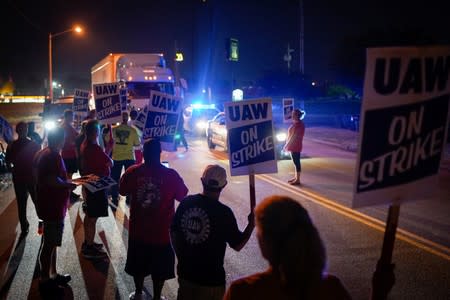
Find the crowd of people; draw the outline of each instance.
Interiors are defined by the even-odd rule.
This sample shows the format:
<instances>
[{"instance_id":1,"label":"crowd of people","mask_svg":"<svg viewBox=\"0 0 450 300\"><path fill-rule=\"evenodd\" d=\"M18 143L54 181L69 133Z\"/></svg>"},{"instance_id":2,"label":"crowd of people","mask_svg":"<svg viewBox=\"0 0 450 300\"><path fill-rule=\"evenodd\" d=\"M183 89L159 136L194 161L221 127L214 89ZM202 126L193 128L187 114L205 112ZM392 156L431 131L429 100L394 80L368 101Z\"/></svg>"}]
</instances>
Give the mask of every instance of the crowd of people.
<instances>
[{"instance_id":1,"label":"crowd of people","mask_svg":"<svg viewBox=\"0 0 450 300\"><path fill-rule=\"evenodd\" d=\"M153 283L153 299L160 299L164 282L175 277L175 263L179 285L177 300L227 299L351 299L350 295L337 277L326 273L326 251L318 231L306 211L299 202L289 197L276 195L265 198L256 208L252 208L245 229L240 231L232 209L220 201L220 196L227 184L226 170L218 164L206 166L200 179L203 188L201 193L187 195L189 190L179 172L161 163L161 144L157 138L141 143L139 130L128 123L129 115L125 111L122 115L122 124L115 126L101 126L93 116L83 122L79 134L73 126L73 112L69 110L64 113L64 121L61 126L47 133L47 146L42 149L36 138L29 138L29 126L23 122L16 124L17 139L7 147L7 161L11 163L22 235L26 235L29 229L26 213L27 200L30 195L39 219L44 223L42 243L39 253L40 277L39 287L42 293L55 293L70 282L71 275L58 273L56 264L57 248L61 246L64 227L64 219L71 201L77 200L80 196L73 193L76 186L72 181L72 175L77 172L81 175L111 176L118 184L111 189L104 189L94 192L82 187L84 239L80 254L87 259L100 259L108 256L102 244L95 242L97 219L108 216L108 204L114 212L119 203L119 194L125 197L130 209L128 247L125 272L134 278L135 289L129 299L145 299L144 278L151 275ZM224 259L227 245L239 252L250 238L255 226L257 238L262 255L270 263L267 270L235 281L226 289ZM297 173L291 184L300 184L300 155L304 128L301 121L301 111L293 110L294 125L289 129L286 150L291 151ZM394 283L393 266L377 271L374 277L372 299L385 299ZM142 152L143 160L136 163L136 149ZM35 172L28 172L31 166Z\"/></svg>"}]
</instances>

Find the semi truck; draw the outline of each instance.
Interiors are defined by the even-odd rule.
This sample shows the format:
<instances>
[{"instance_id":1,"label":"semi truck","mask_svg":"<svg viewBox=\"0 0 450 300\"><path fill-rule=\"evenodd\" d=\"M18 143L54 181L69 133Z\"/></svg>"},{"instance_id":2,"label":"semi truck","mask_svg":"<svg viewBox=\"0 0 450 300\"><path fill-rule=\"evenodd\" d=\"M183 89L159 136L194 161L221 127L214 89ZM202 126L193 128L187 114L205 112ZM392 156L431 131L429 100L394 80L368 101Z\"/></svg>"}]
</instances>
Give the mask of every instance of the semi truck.
<instances>
[{"instance_id":1,"label":"semi truck","mask_svg":"<svg viewBox=\"0 0 450 300\"><path fill-rule=\"evenodd\" d=\"M163 54L159 53L110 53L91 68L91 77L92 89L94 84L110 83L115 82L120 82L128 91L128 98L132 107L143 108L148 102L151 90L154 90L173 95L175 94L174 81L174 76L171 70L166 67L166 63Z\"/></svg>"}]
</instances>

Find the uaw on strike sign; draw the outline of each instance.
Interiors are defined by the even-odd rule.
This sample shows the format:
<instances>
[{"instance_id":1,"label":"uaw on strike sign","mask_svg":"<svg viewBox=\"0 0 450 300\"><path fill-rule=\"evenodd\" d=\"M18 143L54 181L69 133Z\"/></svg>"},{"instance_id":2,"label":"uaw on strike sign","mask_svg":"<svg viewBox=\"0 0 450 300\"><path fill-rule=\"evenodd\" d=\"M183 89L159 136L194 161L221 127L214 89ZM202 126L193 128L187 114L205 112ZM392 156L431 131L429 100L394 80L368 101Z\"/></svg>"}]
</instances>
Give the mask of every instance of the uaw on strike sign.
<instances>
[{"instance_id":1,"label":"uaw on strike sign","mask_svg":"<svg viewBox=\"0 0 450 300\"><path fill-rule=\"evenodd\" d=\"M229 151L230 172L232 176L252 174L275 173L277 172L276 154L273 134L272 115L272 103L271 99L259 99L255 100L247 100L236 102L229 102L225 104L225 112L228 135Z\"/></svg>"},{"instance_id":2,"label":"uaw on strike sign","mask_svg":"<svg viewBox=\"0 0 450 300\"><path fill-rule=\"evenodd\" d=\"M171 95L155 91L151 91L150 98L147 108L147 113L143 131L143 139L147 140L151 138L159 138L163 150L168 151L174 151L174 141L177 130L177 128L182 107L182 99L173 95Z\"/></svg>"},{"instance_id":3,"label":"uaw on strike sign","mask_svg":"<svg viewBox=\"0 0 450 300\"><path fill-rule=\"evenodd\" d=\"M448 124L450 89L450 47L427 47L425 48L380 48L368 49L362 111L362 129L356 173L353 207L359 207L377 204L423 199L432 195L433 191L437 190L437 176L446 140Z\"/></svg>"},{"instance_id":4,"label":"uaw on strike sign","mask_svg":"<svg viewBox=\"0 0 450 300\"><path fill-rule=\"evenodd\" d=\"M120 90L119 83L107 83L105 84L96 84L93 86L96 111L97 119L103 124L112 124L123 121L121 116L123 108L122 101L123 97L120 96Z\"/></svg>"}]
</instances>

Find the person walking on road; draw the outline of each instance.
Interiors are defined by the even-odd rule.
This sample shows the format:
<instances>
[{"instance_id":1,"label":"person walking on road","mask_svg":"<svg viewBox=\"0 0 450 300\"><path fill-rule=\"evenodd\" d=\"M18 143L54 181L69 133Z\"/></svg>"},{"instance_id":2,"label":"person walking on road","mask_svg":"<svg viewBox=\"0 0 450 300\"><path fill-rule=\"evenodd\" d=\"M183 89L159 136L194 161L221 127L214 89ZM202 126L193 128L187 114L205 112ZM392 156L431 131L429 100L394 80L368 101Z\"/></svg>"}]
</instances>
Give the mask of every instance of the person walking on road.
<instances>
[{"instance_id":1,"label":"person walking on road","mask_svg":"<svg viewBox=\"0 0 450 300\"><path fill-rule=\"evenodd\" d=\"M63 159L60 154L61 149L64 143L64 130L58 127L48 133L48 146L37 153L33 163L36 175L36 207L38 216L43 222L43 241L39 253L40 275L40 281L39 285L40 289L43 294L53 291L58 290L60 285L66 285L71 279L70 275L64 275L58 274L56 269L57 253L57 247L61 247L64 225L64 221L69 204L70 192L77 186L69 181Z\"/></svg>"},{"instance_id":2,"label":"person walking on road","mask_svg":"<svg viewBox=\"0 0 450 300\"><path fill-rule=\"evenodd\" d=\"M28 196L30 196L34 205L35 203L35 184L32 172L29 172L33 165L33 159L35 155L40 149L40 145L31 140L27 137L28 129L27 123L23 122L19 122L16 126L16 132L18 136L17 140L8 145L5 158L8 165L12 165L12 177L18 210L18 215L21 228L21 234L24 235L28 233L29 229L29 223L27 219L27 204Z\"/></svg>"},{"instance_id":3,"label":"person walking on road","mask_svg":"<svg viewBox=\"0 0 450 300\"><path fill-rule=\"evenodd\" d=\"M187 150L188 152L188 145L187 141L185 137L184 126L184 114L182 110L178 124L178 128L177 132L179 136L179 141L184 147L186 152ZM178 146L178 142L176 142L176 149Z\"/></svg>"},{"instance_id":4,"label":"person walking on road","mask_svg":"<svg viewBox=\"0 0 450 300\"><path fill-rule=\"evenodd\" d=\"M74 115L73 111L69 109L64 111L64 118L63 122L61 126L64 130L65 134L65 138L63 147L61 153L63 159L67 170L67 176L71 180L74 173L78 172L78 162L77 155L76 140L78 136L77 130L73 127ZM80 196L71 191L71 200L79 200Z\"/></svg>"},{"instance_id":5,"label":"person walking on road","mask_svg":"<svg viewBox=\"0 0 450 300\"><path fill-rule=\"evenodd\" d=\"M126 170L135 163L134 147L140 146L140 141L136 129L128 125L128 121L129 117L128 112L122 112L122 123L119 125L112 128L112 134L114 141L114 146L112 152L112 158L114 162L112 170L112 178L117 182L119 182L123 167ZM118 184L111 187L111 194L113 206L113 211L117 207L119 198ZM126 203L129 204L128 197Z\"/></svg>"},{"instance_id":6,"label":"person walking on road","mask_svg":"<svg viewBox=\"0 0 450 300\"><path fill-rule=\"evenodd\" d=\"M98 218L108 216L108 205L107 190L103 189L96 192L91 192L83 186L83 193L85 196L85 201L83 207L85 212L84 225L84 229L85 239L82 245L82 254L85 258L92 259L99 258L107 256L106 252L102 250L103 245L94 242L96 230L96 223ZM81 146L80 154L81 170L81 176L93 174L102 177L109 176L113 161L102 149L98 143L98 139L100 132L99 123L95 120L89 120L85 126L85 133L86 137Z\"/></svg>"},{"instance_id":7,"label":"person walking on road","mask_svg":"<svg viewBox=\"0 0 450 300\"><path fill-rule=\"evenodd\" d=\"M161 147L160 140L152 139L144 143L144 164L135 165L126 170L120 181L120 194L130 196L130 211L128 251L125 272L134 277L135 291L130 295L130 299L143 299L143 283L146 276L151 275L153 282L153 299L159 300L165 280L174 278L175 256L170 241L169 230L175 211L175 200L181 201L186 196L188 189L179 174L173 169L166 167L160 163Z\"/></svg>"},{"instance_id":8,"label":"person walking on road","mask_svg":"<svg viewBox=\"0 0 450 300\"><path fill-rule=\"evenodd\" d=\"M289 127L285 145L284 146L284 150L290 152L292 160L295 166L295 177L289 180L288 183L292 185L300 185L301 165L300 158L302 150L303 144L303 140L305 132L305 127L304 123L302 119L304 112L299 109L294 109L292 112L292 118L293 124Z\"/></svg>"},{"instance_id":9,"label":"person walking on road","mask_svg":"<svg viewBox=\"0 0 450 300\"><path fill-rule=\"evenodd\" d=\"M172 243L178 259L177 269L179 285L177 300L200 300L204 299L213 300L221 300L225 292L225 282L224 258L227 242L235 251L240 251L248 241L254 228L254 219L253 210L248 217L248 224L242 233L239 229L236 219L231 209L219 201L220 194L227 183L226 170L218 165L208 165L205 169L201 178L204 191L200 194L191 195L184 199L178 207L171 228L171 235Z\"/></svg>"}]
</instances>

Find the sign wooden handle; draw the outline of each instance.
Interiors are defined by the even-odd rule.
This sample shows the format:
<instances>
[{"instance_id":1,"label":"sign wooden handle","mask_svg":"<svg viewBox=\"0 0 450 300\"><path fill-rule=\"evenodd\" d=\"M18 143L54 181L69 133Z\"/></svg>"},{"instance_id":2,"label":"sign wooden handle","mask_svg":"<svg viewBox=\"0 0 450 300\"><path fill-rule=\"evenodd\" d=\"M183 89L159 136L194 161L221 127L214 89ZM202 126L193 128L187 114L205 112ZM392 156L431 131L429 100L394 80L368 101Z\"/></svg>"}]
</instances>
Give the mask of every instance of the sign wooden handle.
<instances>
[{"instance_id":1,"label":"sign wooden handle","mask_svg":"<svg viewBox=\"0 0 450 300\"><path fill-rule=\"evenodd\" d=\"M249 174L249 180L250 198L250 203L251 211L253 211L256 204L255 187L255 175L253 174Z\"/></svg>"},{"instance_id":2,"label":"sign wooden handle","mask_svg":"<svg viewBox=\"0 0 450 300\"><path fill-rule=\"evenodd\" d=\"M387 219L382 250L380 261L381 265L390 265L392 260L392 256L394 245L397 226L399 217L400 205L396 204L394 205L390 205Z\"/></svg>"}]
</instances>

